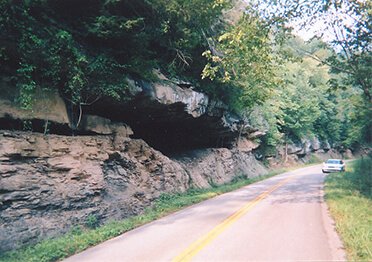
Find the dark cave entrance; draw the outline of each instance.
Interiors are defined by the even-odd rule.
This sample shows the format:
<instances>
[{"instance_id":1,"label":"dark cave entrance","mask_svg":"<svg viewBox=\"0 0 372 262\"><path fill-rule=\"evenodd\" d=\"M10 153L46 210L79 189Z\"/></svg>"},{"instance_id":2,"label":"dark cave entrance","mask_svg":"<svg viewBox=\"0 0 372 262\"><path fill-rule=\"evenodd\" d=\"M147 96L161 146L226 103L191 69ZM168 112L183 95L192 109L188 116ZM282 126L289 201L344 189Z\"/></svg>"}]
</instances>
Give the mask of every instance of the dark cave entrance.
<instances>
[{"instance_id":1,"label":"dark cave entrance","mask_svg":"<svg viewBox=\"0 0 372 262\"><path fill-rule=\"evenodd\" d=\"M157 122L149 122L132 124L131 126L134 132L133 138L143 139L145 141L151 146L167 155L172 155L172 154L196 149L207 148L226 147L230 147L232 142L229 136L221 137L208 128L208 122L201 119L199 120L188 120L172 122L165 122L161 123Z\"/></svg>"},{"instance_id":2,"label":"dark cave entrance","mask_svg":"<svg viewBox=\"0 0 372 262\"><path fill-rule=\"evenodd\" d=\"M178 153L195 149L226 147L231 147L238 136L237 132L231 132L222 122L221 117L212 117L206 114L196 118L193 117L185 111L185 105L181 103L166 105L153 101L137 99L128 104L117 106L113 104L101 102L92 107L86 109L85 113L98 115L113 120L111 121L122 122L130 126L134 133L130 138L138 139L142 139L154 148L169 156Z\"/></svg>"},{"instance_id":3,"label":"dark cave entrance","mask_svg":"<svg viewBox=\"0 0 372 262\"><path fill-rule=\"evenodd\" d=\"M79 132L74 131L70 128L68 124L63 124L45 120L39 119L30 119L28 120L14 119L9 116L4 116L6 117L0 118L0 129L5 130L10 130L17 131L15 130L24 131L30 131L39 133L52 134L69 136L76 135L87 135L94 134L91 132Z\"/></svg>"},{"instance_id":4,"label":"dark cave entrance","mask_svg":"<svg viewBox=\"0 0 372 262\"><path fill-rule=\"evenodd\" d=\"M142 139L152 147L166 155L171 156L180 153L196 149L211 148L229 148L233 146L238 136L237 132L233 132L225 126L220 117L212 117L206 114L196 118L185 112L184 104L179 103L168 105L160 104L151 100L151 104L146 100L138 100L124 106L106 102L98 103L96 105L83 108L84 114L95 115L109 119L113 122L124 123L130 126L134 133L130 138L138 139ZM17 130L69 136L82 135L98 135L91 131L74 130L68 125L40 119L23 120L15 119L10 116L6 116L0 119L0 129L9 130Z\"/></svg>"}]
</instances>

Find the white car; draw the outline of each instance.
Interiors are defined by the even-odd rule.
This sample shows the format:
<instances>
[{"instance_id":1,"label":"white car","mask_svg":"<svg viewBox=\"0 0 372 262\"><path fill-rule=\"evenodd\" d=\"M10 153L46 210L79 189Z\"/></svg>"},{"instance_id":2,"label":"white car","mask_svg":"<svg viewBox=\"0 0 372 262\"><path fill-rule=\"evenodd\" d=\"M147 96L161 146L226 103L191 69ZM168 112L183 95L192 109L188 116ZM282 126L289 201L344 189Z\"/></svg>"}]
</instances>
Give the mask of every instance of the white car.
<instances>
[{"instance_id":1,"label":"white car","mask_svg":"<svg viewBox=\"0 0 372 262\"><path fill-rule=\"evenodd\" d=\"M328 159L327 161L323 163L322 173L337 172L344 172L345 170L345 164L343 160L339 159Z\"/></svg>"}]
</instances>

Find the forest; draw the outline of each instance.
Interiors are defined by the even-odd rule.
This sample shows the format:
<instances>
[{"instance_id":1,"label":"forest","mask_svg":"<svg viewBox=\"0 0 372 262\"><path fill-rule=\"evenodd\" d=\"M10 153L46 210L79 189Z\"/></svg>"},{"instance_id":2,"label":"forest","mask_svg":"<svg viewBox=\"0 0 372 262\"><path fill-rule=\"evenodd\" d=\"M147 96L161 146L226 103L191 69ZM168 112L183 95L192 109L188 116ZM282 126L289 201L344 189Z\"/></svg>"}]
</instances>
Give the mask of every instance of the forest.
<instances>
[{"instance_id":1,"label":"forest","mask_svg":"<svg viewBox=\"0 0 372 262\"><path fill-rule=\"evenodd\" d=\"M252 125L266 131L267 135L262 139L263 151L269 152L277 146L307 138L316 137L335 148L356 150L370 145L372 141L371 79L372 71L371 41L372 7L371 1L345 0L307 1L285 1L185 0L18 0L1 0L0 5L0 78L9 80L19 91L18 103L21 108L31 110L36 89L54 89L74 105L89 104L103 97L110 97L119 101L127 99L127 87L123 78L129 75L156 82L155 68L170 78L180 78L191 83L196 89L221 100ZM306 41L294 34L293 27L305 29L321 20L328 32L333 32L331 39L324 40L324 32L319 32Z\"/></svg>"}]
</instances>

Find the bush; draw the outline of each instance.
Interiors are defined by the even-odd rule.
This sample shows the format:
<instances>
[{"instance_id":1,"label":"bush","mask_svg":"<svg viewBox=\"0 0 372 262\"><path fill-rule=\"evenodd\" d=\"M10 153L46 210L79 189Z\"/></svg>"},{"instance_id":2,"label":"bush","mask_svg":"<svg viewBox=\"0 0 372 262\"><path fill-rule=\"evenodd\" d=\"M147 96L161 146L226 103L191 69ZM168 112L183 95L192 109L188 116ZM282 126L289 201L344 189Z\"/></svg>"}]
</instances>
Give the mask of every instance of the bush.
<instances>
[{"instance_id":1,"label":"bush","mask_svg":"<svg viewBox=\"0 0 372 262\"><path fill-rule=\"evenodd\" d=\"M362 194L370 198L372 197L372 160L371 156L366 156L368 157L363 157L359 159L353 163L353 171L351 172L346 173L346 176L350 181L354 188L360 192Z\"/></svg>"},{"instance_id":2,"label":"bush","mask_svg":"<svg viewBox=\"0 0 372 262\"><path fill-rule=\"evenodd\" d=\"M85 224L88 228L93 229L98 227L99 226L99 222L98 218L94 215L90 214L86 219Z\"/></svg>"}]
</instances>

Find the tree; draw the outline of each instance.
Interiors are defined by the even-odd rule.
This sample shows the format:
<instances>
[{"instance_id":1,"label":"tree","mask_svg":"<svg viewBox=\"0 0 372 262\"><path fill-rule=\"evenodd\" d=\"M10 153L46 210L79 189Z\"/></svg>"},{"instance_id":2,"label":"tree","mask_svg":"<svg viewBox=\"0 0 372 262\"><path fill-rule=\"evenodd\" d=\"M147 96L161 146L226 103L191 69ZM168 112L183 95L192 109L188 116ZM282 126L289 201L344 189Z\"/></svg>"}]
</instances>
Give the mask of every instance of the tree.
<instances>
[{"instance_id":1,"label":"tree","mask_svg":"<svg viewBox=\"0 0 372 262\"><path fill-rule=\"evenodd\" d=\"M370 117L372 110L372 99L371 95L372 87L371 77L372 73L371 41L372 11L372 1L349 0L301 1L297 0L293 1L282 0L274 1L260 0L255 2L261 16L271 24L290 29L291 25L298 25L305 30L310 30L315 25L320 29L314 32L315 37L325 39L331 53L326 56L320 56L310 50L302 50L297 47L297 51L323 64L328 66L332 77L329 81L330 87L339 93L335 97L345 96L341 99L346 100L346 105L355 105L358 100L358 110L354 106L348 114L339 108L335 107L348 116L341 126L343 133L348 135L340 138L342 144L349 146L359 144L371 144L370 134L372 133L372 127L370 123ZM329 101L320 103L322 107L330 110ZM323 113L323 119L318 121L318 126L328 118ZM340 123L336 121L338 124L331 128L327 132L334 131ZM360 94L354 89L360 89ZM344 96L345 90L349 95ZM361 94L364 99L359 99ZM336 104L342 104L339 100Z\"/></svg>"},{"instance_id":2,"label":"tree","mask_svg":"<svg viewBox=\"0 0 372 262\"><path fill-rule=\"evenodd\" d=\"M204 68L202 74L202 78L208 78L228 85L235 90L235 97L233 105L237 111L249 110L256 104L262 104L268 97L277 84L278 80L275 75L276 55L273 48L274 43L271 37L272 29L266 26L265 20L264 22L253 9L247 9L245 13L237 24L233 25L225 32L218 37L217 52L214 50L207 50L202 54L209 60Z\"/></svg>"},{"instance_id":3,"label":"tree","mask_svg":"<svg viewBox=\"0 0 372 262\"><path fill-rule=\"evenodd\" d=\"M152 73L154 68L160 69L167 75L181 75L196 83L200 82L200 74L205 62L201 54L208 46L208 37L212 34L218 34L223 28L222 11L230 5L230 0L176 0L126 1L101 0L85 1L41 0L29 1L25 0L17 1L5 0L0 2L0 57L1 65L0 76L10 77L21 91L19 99L21 107L29 109L34 98L33 94L36 88L44 88L57 89L76 112L72 125L78 125L83 106L90 105L102 97L109 97L116 100L125 101L128 92L125 79L129 75L144 78L151 81L156 79Z\"/></svg>"},{"instance_id":4,"label":"tree","mask_svg":"<svg viewBox=\"0 0 372 262\"><path fill-rule=\"evenodd\" d=\"M284 160L286 160L288 143L296 143L312 137L317 137L321 142L328 143L334 147L357 148L361 141L368 141L368 129L372 125L366 109L363 105L362 95L360 90L350 85L341 90L334 91L330 86L329 80L338 77L329 71L329 66L320 64L300 50L304 50L308 53L315 54L320 57L325 58L331 54L324 44L315 39L306 43L296 36L285 42L282 46L283 51L289 58L287 62L280 67L277 74L282 80L281 85L274 90L274 95L261 106L255 109L250 116L250 123L255 126L267 131L263 147L272 148L284 145Z\"/></svg>"}]
</instances>

